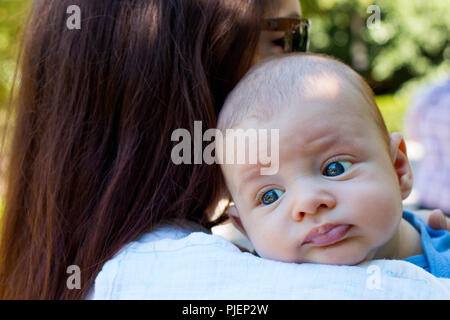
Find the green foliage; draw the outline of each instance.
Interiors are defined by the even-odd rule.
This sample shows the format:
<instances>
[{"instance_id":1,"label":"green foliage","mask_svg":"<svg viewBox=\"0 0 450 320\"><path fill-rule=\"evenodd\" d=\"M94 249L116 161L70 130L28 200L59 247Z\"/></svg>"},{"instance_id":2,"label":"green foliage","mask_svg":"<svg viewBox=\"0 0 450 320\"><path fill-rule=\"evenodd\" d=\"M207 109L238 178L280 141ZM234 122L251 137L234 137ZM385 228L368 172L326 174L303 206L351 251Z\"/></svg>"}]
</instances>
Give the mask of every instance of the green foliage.
<instances>
[{"instance_id":1,"label":"green foliage","mask_svg":"<svg viewBox=\"0 0 450 320\"><path fill-rule=\"evenodd\" d=\"M20 37L20 32L25 22L31 0L1 0L0 3L0 109L3 109L7 103L9 98L9 93L12 85L17 59L18 52L20 44L18 40Z\"/></svg>"},{"instance_id":2,"label":"green foliage","mask_svg":"<svg viewBox=\"0 0 450 320\"><path fill-rule=\"evenodd\" d=\"M450 1L433 0L301 0L303 15L311 20L311 34L310 51L324 53L335 57L356 69L369 83L377 95L376 101L380 108L389 130L402 132L404 115L409 101L420 85L442 78L450 73ZM371 24L369 18L375 12L368 9L372 4L380 8L380 24Z\"/></svg>"},{"instance_id":3,"label":"green foliage","mask_svg":"<svg viewBox=\"0 0 450 320\"><path fill-rule=\"evenodd\" d=\"M20 43L20 34L21 30L24 25L31 4L31 0L0 0L0 138L3 138L4 128L6 121L6 107L8 103L15 73ZM3 213L5 204L4 201L4 180L5 175L4 168L5 155L0 153L0 223ZM3 153L3 144L1 150ZM8 135L5 137L8 139Z\"/></svg>"},{"instance_id":4,"label":"green foliage","mask_svg":"<svg viewBox=\"0 0 450 320\"><path fill-rule=\"evenodd\" d=\"M376 96L376 102L382 114L389 132L399 132L403 133L403 123L404 115L408 105L408 99L403 95L395 95L390 94L384 95Z\"/></svg>"},{"instance_id":5,"label":"green foliage","mask_svg":"<svg viewBox=\"0 0 450 320\"><path fill-rule=\"evenodd\" d=\"M366 0L301 0L305 15L312 20L311 38L311 51L325 53L336 57L350 65L364 76L378 94L392 93L408 84L411 91L420 83L440 75L450 72L450 44L449 40L450 28L450 2L439 0L378 0L374 1ZM368 18L375 12L367 10L371 4L380 7L380 24L368 24Z\"/></svg>"}]
</instances>

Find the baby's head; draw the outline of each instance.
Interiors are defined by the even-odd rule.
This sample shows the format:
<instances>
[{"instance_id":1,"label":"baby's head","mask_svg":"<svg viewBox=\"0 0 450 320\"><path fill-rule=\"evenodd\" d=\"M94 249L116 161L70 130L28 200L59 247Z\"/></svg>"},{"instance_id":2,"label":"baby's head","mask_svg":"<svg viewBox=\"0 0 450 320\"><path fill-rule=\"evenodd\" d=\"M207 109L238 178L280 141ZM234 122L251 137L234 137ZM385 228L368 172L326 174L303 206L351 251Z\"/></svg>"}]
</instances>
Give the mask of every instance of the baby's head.
<instances>
[{"instance_id":1,"label":"baby's head","mask_svg":"<svg viewBox=\"0 0 450 320\"><path fill-rule=\"evenodd\" d=\"M222 130L229 129L279 129L279 141L269 141L279 145L278 170L274 175L261 175L262 164L225 164L221 166L229 193L235 205L235 209L229 211L231 220L250 240L260 257L289 262L309 262L331 264L355 264L370 258L388 248L402 218L402 200L408 196L412 186L412 175L403 138L398 132L389 135L381 115L374 101L372 91L359 75L342 63L324 56L308 54L294 54L267 60L253 67L228 97L219 117L218 128Z\"/></svg>"}]
</instances>

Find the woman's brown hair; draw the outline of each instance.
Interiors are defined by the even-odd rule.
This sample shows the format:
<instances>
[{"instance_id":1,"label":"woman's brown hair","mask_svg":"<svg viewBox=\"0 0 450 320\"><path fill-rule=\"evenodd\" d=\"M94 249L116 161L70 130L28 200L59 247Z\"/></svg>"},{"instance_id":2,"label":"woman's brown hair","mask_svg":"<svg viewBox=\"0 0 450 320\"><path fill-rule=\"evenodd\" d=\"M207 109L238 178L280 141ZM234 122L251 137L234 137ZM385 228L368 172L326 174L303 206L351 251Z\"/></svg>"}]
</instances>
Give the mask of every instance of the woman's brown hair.
<instances>
[{"instance_id":1,"label":"woman's brown hair","mask_svg":"<svg viewBox=\"0 0 450 320\"><path fill-rule=\"evenodd\" d=\"M14 110L15 116L14 135L11 145L5 210L1 221L0 274L0 299L80 299L86 296L104 262L113 257L121 247L165 222L177 218L212 225L206 209L218 196L217 179L221 178L215 165L175 165L171 160L171 133L178 128L185 128L193 132L194 121L202 121L204 130L215 127L217 114L227 94L250 67L257 46L264 0L42 0L35 1L25 34L20 69L20 83ZM66 12L69 5L78 5L81 10L81 29L68 30L66 23L69 16ZM81 290L66 288L69 265L78 265L81 270Z\"/></svg>"}]
</instances>

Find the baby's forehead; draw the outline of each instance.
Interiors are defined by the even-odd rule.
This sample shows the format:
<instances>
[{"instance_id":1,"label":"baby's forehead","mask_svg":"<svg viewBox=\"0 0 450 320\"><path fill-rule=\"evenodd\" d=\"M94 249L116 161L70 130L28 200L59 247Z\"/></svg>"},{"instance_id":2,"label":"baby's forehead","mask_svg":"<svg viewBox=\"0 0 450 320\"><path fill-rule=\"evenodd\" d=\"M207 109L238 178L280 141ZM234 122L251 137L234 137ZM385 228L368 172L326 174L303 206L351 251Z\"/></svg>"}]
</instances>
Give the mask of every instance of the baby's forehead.
<instances>
[{"instance_id":1,"label":"baby's forehead","mask_svg":"<svg viewBox=\"0 0 450 320\"><path fill-rule=\"evenodd\" d=\"M352 70L341 62L318 55L306 55L296 54L280 58L270 59L259 64L252 68L236 87L229 96L219 117L219 125L228 128L234 126L243 120L253 118L264 120L271 119L274 115L278 114L286 108L293 107L300 108L307 102L314 102L319 103L325 101L341 102L339 107L344 109L349 107L348 100L360 99L359 108L352 112L369 112L373 106L371 91L359 76Z\"/></svg>"},{"instance_id":2,"label":"baby's forehead","mask_svg":"<svg viewBox=\"0 0 450 320\"><path fill-rule=\"evenodd\" d=\"M372 112L373 108L367 98L355 88L350 86L344 87L344 83L338 77L317 75L314 80L307 77L299 80L295 86L283 97L267 94L267 98L256 103L249 107L245 117L240 120L234 128L253 129L283 129L282 132L288 131L300 133L304 136L319 134L326 132L332 134L336 131L342 131L342 126L365 126L376 122ZM313 81L316 85L311 87L304 83Z\"/></svg>"},{"instance_id":3,"label":"baby's forehead","mask_svg":"<svg viewBox=\"0 0 450 320\"><path fill-rule=\"evenodd\" d=\"M219 130L239 127L250 120L266 124L284 112L291 113L301 112L305 114L319 110L317 118L320 122L320 112L354 115L358 115L361 122L365 121L376 125L383 140L388 143L389 139L389 134L381 114L375 102L372 90L360 76L348 66L331 58L315 54L300 54L296 53L266 60L253 67L230 94L225 103L219 116L218 125ZM292 121L300 120L293 116Z\"/></svg>"},{"instance_id":4,"label":"baby's forehead","mask_svg":"<svg viewBox=\"0 0 450 320\"><path fill-rule=\"evenodd\" d=\"M272 130L277 130L277 137L279 144L280 155L285 153L288 155L293 152L297 155L304 154L310 155L320 152L337 144L345 144L349 145L362 144L368 139L373 139L374 135L369 134L378 131L376 124L369 115L362 113L348 111L342 111L342 108L334 108L328 103L324 103L316 104L313 99L308 105L301 108L287 107L271 118L267 120L263 120L252 118L245 120L236 128L231 130L241 129L245 132L252 130L269 134ZM268 140L264 134L260 135L255 134L258 145L260 144L259 139ZM225 138L225 143L230 142ZM262 143L263 147L267 144ZM267 152L265 149L261 152ZM270 144L268 148L270 151Z\"/></svg>"}]
</instances>

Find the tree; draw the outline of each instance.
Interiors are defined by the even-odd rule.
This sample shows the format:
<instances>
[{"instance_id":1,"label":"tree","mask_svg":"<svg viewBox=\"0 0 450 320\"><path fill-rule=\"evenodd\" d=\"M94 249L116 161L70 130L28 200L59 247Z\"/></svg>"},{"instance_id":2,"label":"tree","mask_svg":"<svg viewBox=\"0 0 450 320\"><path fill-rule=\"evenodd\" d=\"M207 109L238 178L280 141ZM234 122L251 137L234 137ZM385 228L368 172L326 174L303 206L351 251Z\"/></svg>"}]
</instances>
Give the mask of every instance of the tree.
<instances>
[{"instance_id":1,"label":"tree","mask_svg":"<svg viewBox=\"0 0 450 320\"><path fill-rule=\"evenodd\" d=\"M393 93L409 84L416 84L442 74L450 72L450 44L449 40L450 28L450 2L438 0L375 0L301 0L305 15L312 20L311 36L311 51L325 53L336 57L350 65L364 76L377 94ZM367 24L368 20L372 13L366 9L373 5L378 6L381 14L381 20L379 24Z\"/></svg>"}]
</instances>

